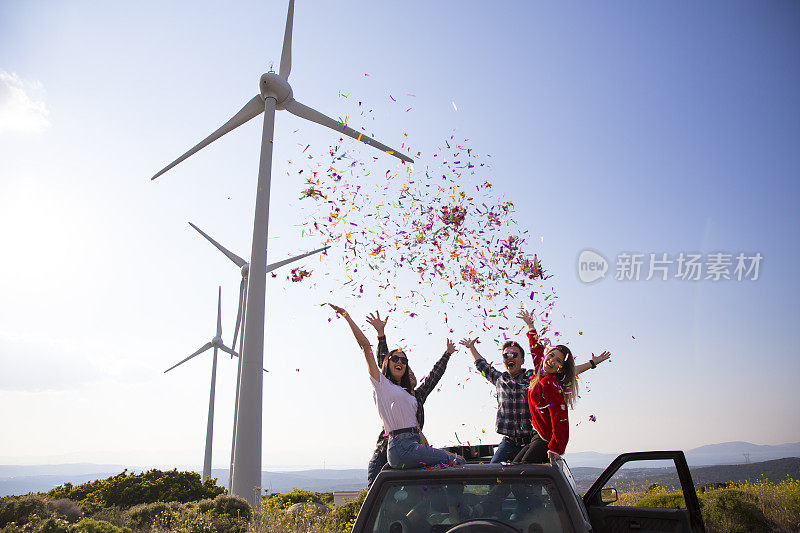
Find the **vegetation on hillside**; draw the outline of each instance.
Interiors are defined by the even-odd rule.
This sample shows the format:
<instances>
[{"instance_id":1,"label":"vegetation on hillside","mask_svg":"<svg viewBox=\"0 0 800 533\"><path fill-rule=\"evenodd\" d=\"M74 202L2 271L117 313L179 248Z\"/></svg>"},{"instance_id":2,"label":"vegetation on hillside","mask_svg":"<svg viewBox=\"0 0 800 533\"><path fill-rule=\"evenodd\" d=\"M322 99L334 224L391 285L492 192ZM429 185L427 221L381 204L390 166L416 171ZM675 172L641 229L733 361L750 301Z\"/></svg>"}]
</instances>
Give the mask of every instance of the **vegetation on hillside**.
<instances>
[{"instance_id":1,"label":"vegetation on hillside","mask_svg":"<svg viewBox=\"0 0 800 533\"><path fill-rule=\"evenodd\" d=\"M77 486L66 484L46 493L0 498L0 533L194 533L207 532L230 533L288 533L298 531L313 533L345 533L350 531L367 492L362 492L356 500L333 509L331 493L317 493L295 489L285 494L268 494L257 509L253 509L242 499L227 495L211 481L201 482L199 475L189 472L151 470L142 474L123 474ZM698 494L706 528L710 533L775 531L784 532L800 532L800 481L789 478L776 483L763 481L734 484L716 483L703 486ZM645 507L685 507L681 493L657 484L621 492L618 504Z\"/></svg>"}]
</instances>

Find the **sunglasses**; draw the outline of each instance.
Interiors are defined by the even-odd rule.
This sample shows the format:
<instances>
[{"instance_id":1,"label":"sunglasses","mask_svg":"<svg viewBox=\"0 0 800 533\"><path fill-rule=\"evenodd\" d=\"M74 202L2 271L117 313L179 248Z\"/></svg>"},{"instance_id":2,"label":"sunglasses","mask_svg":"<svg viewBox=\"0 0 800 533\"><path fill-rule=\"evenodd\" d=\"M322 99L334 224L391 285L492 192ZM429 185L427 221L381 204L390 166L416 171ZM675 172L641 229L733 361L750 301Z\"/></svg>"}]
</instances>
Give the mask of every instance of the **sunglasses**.
<instances>
[{"instance_id":1,"label":"sunglasses","mask_svg":"<svg viewBox=\"0 0 800 533\"><path fill-rule=\"evenodd\" d=\"M504 359L512 359L518 356L519 354L515 351L508 351L510 352L505 352L502 354Z\"/></svg>"},{"instance_id":2,"label":"sunglasses","mask_svg":"<svg viewBox=\"0 0 800 533\"><path fill-rule=\"evenodd\" d=\"M395 363L400 362L407 366L408 363L408 358L403 356L393 355L392 354L389 358L390 361Z\"/></svg>"}]
</instances>

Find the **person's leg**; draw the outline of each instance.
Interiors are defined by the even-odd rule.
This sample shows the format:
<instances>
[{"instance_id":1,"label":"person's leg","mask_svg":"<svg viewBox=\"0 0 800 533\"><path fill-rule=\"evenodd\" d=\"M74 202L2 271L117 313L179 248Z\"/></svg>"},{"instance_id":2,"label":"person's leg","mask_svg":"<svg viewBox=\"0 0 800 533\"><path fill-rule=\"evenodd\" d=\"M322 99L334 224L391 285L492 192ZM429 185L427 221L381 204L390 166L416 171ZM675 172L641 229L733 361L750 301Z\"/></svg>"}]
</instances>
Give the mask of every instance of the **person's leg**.
<instances>
[{"instance_id":1,"label":"person's leg","mask_svg":"<svg viewBox=\"0 0 800 533\"><path fill-rule=\"evenodd\" d=\"M503 437L490 462L493 463L507 462L512 460L523 447L506 437Z\"/></svg>"},{"instance_id":2,"label":"person's leg","mask_svg":"<svg viewBox=\"0 0 800 533\"><path fill-rule=\"evenodd\" d=\"M371 486L378 474L388 462L386 446L386 440L379 442L370 460L368 467L368 488Z\"/></svg>"},{"instance_id":3,"label":"person's leg","mask_svg":"<svg viewBox=\"0 0 800 533\"><path fill-rule=\"evenodd\" d=\"M419 435L414 433L407 433L390 438L387 457L391 467L404 469L417 468L442 464L464 464L464 459L457 455L433 447L421 445L419 439Z\"/></svg>"},{"instance_id":4,"label":"person's leg","mask_svg":"<svg viewBox=\"0 0 800 533\"><path fill-rule=\"evenodd\" d=\"M547 442L542 439L537 433L534 433L530 443L521 450L514 459L514 462L539 464L548 462L547 453Z\"/></svg>"}]
</instances>

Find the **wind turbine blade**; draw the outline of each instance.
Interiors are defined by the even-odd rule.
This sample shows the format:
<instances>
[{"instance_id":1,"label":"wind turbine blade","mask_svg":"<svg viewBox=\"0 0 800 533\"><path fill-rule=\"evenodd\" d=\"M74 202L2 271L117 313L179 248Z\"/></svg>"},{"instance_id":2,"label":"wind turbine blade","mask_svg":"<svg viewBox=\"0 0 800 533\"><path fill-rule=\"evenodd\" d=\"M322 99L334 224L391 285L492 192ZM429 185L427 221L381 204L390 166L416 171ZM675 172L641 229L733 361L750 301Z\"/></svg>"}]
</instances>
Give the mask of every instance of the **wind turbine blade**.
<instances>
[{"instance_id":1,"label":"wind turbine blade","mask_svg":"<svg viewBox=\"0 0 800 533\"><path fill-rule=\"evenodd\" d=\"M239 353L243 353L243 342L245 333L246 315L243 315L241 322L241 330L239 342ZM242 314L246 313L247 306L248 292L248 284L246 280L244 282L244 288L242 300Z\"/></svg>"},{"instance_id":2,"label":"wind turbine blade","mask_svg":"<svg viewBox=\"0 0 800 533\"><path fill-rule=\"evenodd\" d=\"M232 356L239 357L238 353L228 348L223 345L218 348L228 353ZM263 372L269 372L268 370L262 367Z\"/></svg>"},{"instance_id":3,"label":"wind turbine blade","mask_svg":"<svg viewBox=\"0 0 800 533\"><path fill-rule=\"evenodd\" d=\"M221 345L220 344L219 349L234 356L238 357L240 355L237 353L233 350L223 345Z\"/></svg>"},{"instance_id":4,"label":"wind turbine blade","mask_svg":"<svg viewBox=\"0 0 800 533\"><path fill-rule=\"evenodd\" d=\"M239 303L234 334L232 343L232 347L235 348L238 335L242 319L242 314L244 303L243 301L244 297L244 292L246 289L246 278L242 277L240 284Z\"/></svg>"},{"instance_id":5,"label":"wind turbine blade","mask_svg":"<svg viewBox=\"0 0 800 533\"><path fill-rule=\"evenodd\" d=\"M221 319L221 286L219 286L218 301L217 329L216 332L217 337L221 337L222 332Z\"/></svg>"},{"instance_id":6,"label":"wind turbine blade","mask_svg":"<svg viewBox=\"0 0 800 533\"><path fill-rule=\"evenodd\" d=\"M284 109L297 116L323 125L374 147L408 163L413 163L412 159L397 151L331 118L293 99L291 99L281 104Z\"/></svg>"},{"instance_id":7,"label":"wind turbine blade","mask_svg":"<svg viewBox=\"0 0 800 533\"><path fill-rule=\"evenodd\" d=\"M198 232L218 249L232 261L240 268L246 264L246 261L228 250L204 232L191 222L188 224Z\"/></svg>"},{"instance_id":8,"label":"wind turbine blade","mask_svg":"<svg viewBox=\"0 0 800 533\"><path fill-rule=\"evenodd\" d=\"M285 31L283 47L279 71L279 75L285 79L288 79L291 69L291 54L292 32L293 22L294 0L290 0L288 10Z\"/></svg>"},{"instance_id":9,"label":"wind turbine blade","mask_svg":"<svg viewBox=\"0 0 800 533\"><path fill-rule=\"evenodd\" d=\"M166 373L196 356L211 348L213 343L209 342L192 354L178 363L164 371Z\"/></svg>"},{"instance_id":10,"label":"wind turbine blade","mask_svg":"<svg viewBox=\"0 0 800 533\"><path fill-rule=\"evenodd\" d=\"M151 180L155 179L184 160L229 132L257 116L264 111L264 100L260 95L256 95L235 115L221 127L195 146L152 177Z\"/></svg>"},{"instance_id":11,"label":"wind turbine blade","mask_svg":"<svg viewBox=\"0 0 800 533\"><path fill-rule=\"evenodd\" d=\"M266 271L270 272L280 267L292 262L309 256L328 249L328 246L326 246L309 252L295 256L291 258L267 265Z\"/></svg>"}]
</instances>

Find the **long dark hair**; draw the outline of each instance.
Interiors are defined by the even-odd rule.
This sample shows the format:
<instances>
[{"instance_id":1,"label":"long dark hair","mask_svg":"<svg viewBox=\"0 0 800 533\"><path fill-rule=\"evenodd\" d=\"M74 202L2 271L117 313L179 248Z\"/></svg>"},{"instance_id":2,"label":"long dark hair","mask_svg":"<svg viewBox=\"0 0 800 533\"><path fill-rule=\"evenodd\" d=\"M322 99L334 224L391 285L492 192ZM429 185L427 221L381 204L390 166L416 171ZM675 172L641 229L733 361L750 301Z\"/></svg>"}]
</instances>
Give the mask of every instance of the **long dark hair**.
<instances>
[{"instance_id":1,"label":"long dark hair","mask_svg":"<svg viewBox=\"0 0 800 533\"><path fill-rule=\"evenodd\" d=\"M389 367L390 359L392 355L405 355L402 349L394 349L385 356L381 369L382 374L392 382L398 385L413 395L413 390L411 386L411 381L409 371L409 363L406 364L406 368L401 378L399 383L396 382Z\"/></svg>"},{"instance_id":2,"label":"long dark hair","mask_svg":"<svg viewBox=\"0 0 800 533\"><path fill-rule=\"evenodd\" d=\"M545 356L554 350L559 350L564 356L564 362L561 368L555 375L566 404L572 409L577 399L577 383L575 369L574 357L570 349L564 345L558 345L549 349ZM542 372L544 357L542 361L536 369L534 377L529 384L529 388L532 389L538 384L542 376Z\"/></svg>"}]
</instances>

